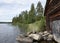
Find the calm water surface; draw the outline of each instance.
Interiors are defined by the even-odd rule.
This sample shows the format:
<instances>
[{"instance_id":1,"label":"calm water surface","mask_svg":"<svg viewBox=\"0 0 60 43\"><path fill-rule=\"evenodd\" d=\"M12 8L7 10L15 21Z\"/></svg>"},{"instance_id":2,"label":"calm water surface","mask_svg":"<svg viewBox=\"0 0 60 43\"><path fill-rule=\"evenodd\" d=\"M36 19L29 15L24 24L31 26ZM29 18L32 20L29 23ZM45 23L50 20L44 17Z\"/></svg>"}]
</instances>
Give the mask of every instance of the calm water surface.
<instances>
[{"instance_id":1,"label":"calm water surface","mask_svg":"<svg viewBox=\"0 0 60 43\"><path fill-rule=\"evenodd\" d=\"M21 32L21 31L17 26L13 26L10 24L0 24L0 43L17 43L16 38Z\"/></svg>"}]
</instances>

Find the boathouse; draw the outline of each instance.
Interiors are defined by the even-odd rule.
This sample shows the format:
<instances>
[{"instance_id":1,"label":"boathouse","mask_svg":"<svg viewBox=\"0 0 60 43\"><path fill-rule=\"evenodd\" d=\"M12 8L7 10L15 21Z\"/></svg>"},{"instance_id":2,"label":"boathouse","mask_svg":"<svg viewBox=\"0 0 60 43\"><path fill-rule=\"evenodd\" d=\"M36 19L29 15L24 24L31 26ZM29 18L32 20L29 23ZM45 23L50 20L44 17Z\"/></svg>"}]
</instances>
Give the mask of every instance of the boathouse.
<instances>
[{"instance_id":1,"label":"boathouse","mask_svg":"<svg viewBox=\"0 0 60 43\"><path fill-rule=\"evenodd\" d=\"M52 30L50 23L57 20L60 20L60 0L46 0L47 2L46 3L44 15L46 16L46 24L48 32L50 30Z\"/></svg>"}]
</instances>

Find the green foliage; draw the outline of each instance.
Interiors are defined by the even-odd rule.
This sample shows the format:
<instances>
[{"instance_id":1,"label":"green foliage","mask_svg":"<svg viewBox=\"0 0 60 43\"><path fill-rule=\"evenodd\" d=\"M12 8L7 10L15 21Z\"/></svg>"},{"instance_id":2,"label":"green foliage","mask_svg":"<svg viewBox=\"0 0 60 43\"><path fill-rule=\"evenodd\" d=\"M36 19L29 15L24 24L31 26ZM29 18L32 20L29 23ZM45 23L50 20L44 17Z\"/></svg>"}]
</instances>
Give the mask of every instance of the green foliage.
<instances>
[{"instance_id":1,"label":"green foliage","mask_svg":"<svg viewBox=\"0 0 60 43\"><path fill-rule=\"evenodd\" d=\"M37 12L37 20L40 20L42 18L43 14L43 8L40 2L39 1L36 8Z\"/></svg>"},{"instance_id":2,"label":"green foliage","mask_svg":"<svg viewBox=\"0 0 60 43\"><path fill-rule=\"evenodd\" d=\"M41 21L40 24L40 31L44 31L46 26L46 21L44 20L46 20L44 16L43 16L40 21Z\"/></svg>"},{"instance_id":3,"label":"green foliage","mask_svg":"<svg viewBox=\"0 0 60 43\"><path fill-rule=\"evenodd\" d=\"M13 24L15 24L19 21L18 17L14 17L12 21Z\"/></svg>"},{"instance_id":4,"label":"green foliage","mask_svg":"<svg viewBox=\"0 0 60 43\"><path fill-rule=\"evenodd\" d=\"M38 2L36 9L37 9L37 13L40 14L43 12L43 8L40 2Z\"/></svg>"},{"instance_id":5,"label":"green foliage","mask_svg":"<svg viewBox=\"0 0 60 43\"><path fill-rule=\"evenodd\" d=\"M29 11L22 11L19 15L18 17L14 17L12 20L13 25L14 24L18 24L19 27L23 27L27 29L28 31L27 27L28 28L32 29L31 28L30 26L34 26L32 28L36 27L36 31L38 27L38 31L40 28L41 31L44 30L45 26L44 28L45 24L45 17L43 15L43 10L42 6L40 2L38 2L37 7L36 5L36 9L33 3L32 2L31 7ZM38 21L40 22L37 22Z\"/></svg>"},{"instance_id":6,"label":"green foliage","mask_svg":"<svg viewBox=\"0 0 60 43\"><path fill-rule=\"evenodd\" d=\"M22 16L21 20L22 18L22 23L26 24L28 21L28 12L27 11L23 11L21 14ZM20 17L20 16L19 15L19 17ZM20 23L21 23L21 22L20 21Z\"/></svg>"},{"instance_id":7,"label":"green foliage","mask_svg":"<svg viewBox=\"0 0 60 43\"><path fill-rule=\"evenodd\" d=\"M35 22L30 24L28 24L28 31L45 31L46 23L44 15L41 19L41 20Z\"/></svg>"},{"instance_id":8,"label":"green foliage","mask_svg":"<svg viewBox=\"0 0 60 43\"><path fill-rule=\"evenodd\" d=\"M29 22L30 23L36 22L35 21L35 11L34 4L31 5L31 10L29 12L29 20L28 18Z\"/></svg>"},{"instance_id":9,"label":"green foliage","mask_svg":"<svg viewBox=\"0 0 60 43\"><path fill-rule=\"evenodd\" d=\"M28 22L28 13L29 12L25 11L24 18L24 23L27 24Z\"/></svg>"},{"instance_id":10,"label":"green foliage","mask_svg":"<svg viewBox=\"0 0 60 43\"><path fill-rule=\"evenodd\" d=\"M32 2L31 7L29 12L27 11L20 12L22 13L18 15L20 16L18 17L14 17L12 21L14 23L18 23L16 22L27 24L33 23L40 20L41 19L43 14L43 10L42 6L40 2L39 1L36 8L35 8L33 3Z\"/></svg>"}]
</instances>

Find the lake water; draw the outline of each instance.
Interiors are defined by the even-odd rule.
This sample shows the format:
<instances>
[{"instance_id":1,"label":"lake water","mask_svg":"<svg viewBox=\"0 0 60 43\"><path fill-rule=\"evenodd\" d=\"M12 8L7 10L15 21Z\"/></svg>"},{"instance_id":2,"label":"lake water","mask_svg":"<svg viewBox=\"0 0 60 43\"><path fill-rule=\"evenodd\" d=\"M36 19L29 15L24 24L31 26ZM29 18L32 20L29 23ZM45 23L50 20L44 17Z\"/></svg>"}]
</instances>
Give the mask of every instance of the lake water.
<instances>
[{"instance_id":1,"label":"lake water","mask_svg":"<svg viewBox=\"0 0 60 43\"><path fill-rule=\"evenodd\" d=\"M17 27L19 26L14 26L10 24L0 24L0 43L17 43L16 38L21 32L22 34L21 30Z\"/></svg>"}]
</instances>

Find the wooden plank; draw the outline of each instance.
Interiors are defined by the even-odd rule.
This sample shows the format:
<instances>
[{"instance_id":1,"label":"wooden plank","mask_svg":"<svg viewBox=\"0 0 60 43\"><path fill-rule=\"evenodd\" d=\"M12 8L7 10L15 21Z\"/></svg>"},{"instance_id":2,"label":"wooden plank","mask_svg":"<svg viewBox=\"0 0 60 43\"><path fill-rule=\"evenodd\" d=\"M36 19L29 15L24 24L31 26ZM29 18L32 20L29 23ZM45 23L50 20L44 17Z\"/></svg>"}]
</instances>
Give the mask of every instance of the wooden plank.
<instances>
[{"instance_id":1,"label":"wooden plank","mask_svg":"<svg viewBox=\"0 0 60 43\"><path fill-rule=\"evenodd\" d=\"M53 14L55 15L50 16L50 19L54 18L58 16L60 16L60 12L57 14Z\"/></svg>"},{"instance_id":2,"label":"wooden plank","mask_svg":"<svg viewBox=\"0 0 60 43\"><path fill-rule=\"evenodd\" d=\"M50 26L50 22L54 20L59 20L60 18L60 0L56 1L58 0L47 0L46 6L45 7L45 11L44 15L46 16L46 27L48 31L51 30ZM53 2L54 2L54 3L53 4Z\"/></svg>"}]
</instances>

